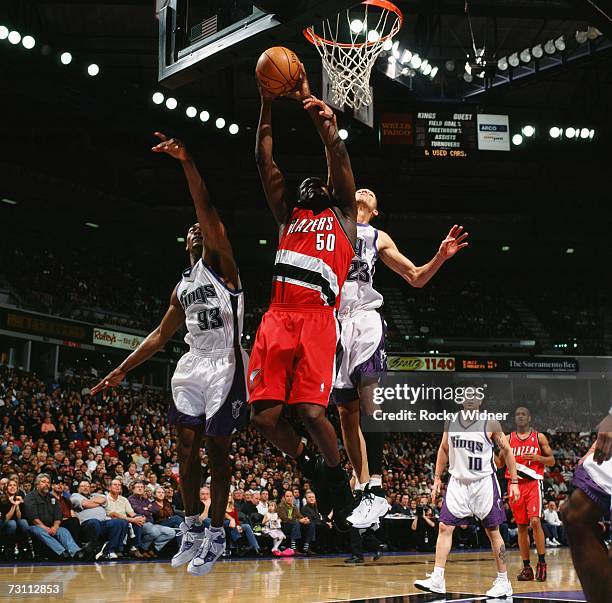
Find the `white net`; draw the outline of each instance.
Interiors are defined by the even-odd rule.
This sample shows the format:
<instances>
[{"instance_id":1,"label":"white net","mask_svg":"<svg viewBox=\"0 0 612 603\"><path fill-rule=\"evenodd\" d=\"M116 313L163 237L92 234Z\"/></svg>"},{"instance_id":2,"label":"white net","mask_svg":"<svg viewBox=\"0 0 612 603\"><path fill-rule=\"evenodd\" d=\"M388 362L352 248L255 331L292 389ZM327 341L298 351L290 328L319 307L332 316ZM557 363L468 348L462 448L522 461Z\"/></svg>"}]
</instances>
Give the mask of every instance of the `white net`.
<instances>
[{"instance_id":1,"label":"white net","mask_svg":"<svg viewBox=\"0 0 612 603\"><path fill-rule=\"evenodd\" d=\"M304 33L306 37L317 49L321 57L323 66L329 77L333 102L339 106L346 105L356 110L373 102L369 83L372 69L384 46L395 36L402 26L402 17L398 9L388 1L378 2L365 2L361 5L362 11L358 16L353 9L349 9L333 18L322 21L321 25L308 27Z\"/></svg>"}]
</instances>

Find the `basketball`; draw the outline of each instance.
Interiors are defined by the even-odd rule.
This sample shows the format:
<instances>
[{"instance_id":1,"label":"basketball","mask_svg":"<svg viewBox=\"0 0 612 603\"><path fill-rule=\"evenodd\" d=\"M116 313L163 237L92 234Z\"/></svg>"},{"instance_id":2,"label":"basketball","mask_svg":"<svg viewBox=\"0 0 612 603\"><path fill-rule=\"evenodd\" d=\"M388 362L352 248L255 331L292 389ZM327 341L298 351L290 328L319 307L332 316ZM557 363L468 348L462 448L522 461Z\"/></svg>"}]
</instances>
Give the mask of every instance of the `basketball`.
<instances>
[{"instance_id":1,"label":"basketball","mask_svg":"<svg viewBox=\"0 0 612 603\"><path fill-rule=\"evenodd\" d=\"M271 93L277 95L288 93L296 87L300 78L300 61L296 54L291 50L285 47L279 46L272 47L263 52L259 58L256 67L256 74L259 81L264 88Z\"/></svg>"}]
</instances>

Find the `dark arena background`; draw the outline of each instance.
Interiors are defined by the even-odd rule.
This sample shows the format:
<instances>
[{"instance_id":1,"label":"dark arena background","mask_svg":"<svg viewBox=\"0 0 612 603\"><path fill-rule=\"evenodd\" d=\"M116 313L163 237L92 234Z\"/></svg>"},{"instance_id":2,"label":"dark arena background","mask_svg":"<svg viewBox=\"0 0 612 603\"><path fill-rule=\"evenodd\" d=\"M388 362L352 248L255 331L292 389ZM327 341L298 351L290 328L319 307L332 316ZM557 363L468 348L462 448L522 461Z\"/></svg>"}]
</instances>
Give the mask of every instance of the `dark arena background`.
<instances>
[{"instance_id":1,"label":"dark arena background","mask_svg":"<svg viewBox=\"0 0 612 603\"><path fill-rule=\"evenodd\" d=\"M110 601L292 602L371 601L423 603L484 600L496 573L489 541L480 522L456 528L446 571L447 595L419 591L412 583L433 571L441 503L430 499L441 432L386 430L381 485L391 509L376 531L360 532L362 567L352 534L317 516L315 536L287 537L280 549L294 549L294 555L274 556L257 505L264 492L279 504L291 490L297 514L303 512L313 480L251 425L235 434L230 449L231 493L239 522L226 522L227 548L209 575L195 576L169 563L179 546L185 508L180 492L178 435L167 419L173 371L187 349L182 326L157 354L130 372L122 383L92 395L90 391L159 325L183 271L188 267L187 233L197 216L179 161L151 152L157 131L182 140L194 158L228 233L244 290L243 348L250 352L269 301L279 231L266 204L254 154L260 104L254 66L264 49L278 45L292 49L303 63L314 94L332 104L318 53L301 29L349 9L356 20L364 8L354 1L247 2L240 0L6 0L0 4L0 490L0 600ZM373 103L367 110L335 107L339 131L350 156L357 187L375 191L380 214L373 221L417 267L428 264L453 225L463 225L470 244L448 260L425 286L415 286L379 261L373 285L383 295L388 375L410 384L449 379L494 384L510 414L504 433L514 431L514 408L529 407L535 430L546 434L554 457L540 481L548 574L546 581L517 581L523 565L518 547L516 518L505 500L506 522L501 526L515 601L609 601L610 564L594 596L573 564L571 526L557 521L574 490L573 478L612 402L611 156L612 136L612 6L603 0L396 0L404 19L402 30L383 49L371 72ZM144 482L144 494L160 504L148 523L176 531L160 548L136 546L129 529L117 550L109 552L107 530L93 536L74 497L87 480L90 500L108 496L114 477L120 477L121 495L131 499L135 482ZM274 100L274 157L286 177L291 202L302 179L327 175L324 148L309 118L294 100ZM59 506L73 545L49 548L33 529L41 521L32 509L42 473L50 477L50 507ZM196 464L204 518L212 463L205 445ZM591 527L604 548L610 546L610 518L603 511ZM342 466L352 474L334 403L326 412L337 432ZM295 411L283 411L300 435L307 434ZM508 482L502 469L497 472L505 499ZM611 429L600 429L600 442L609 441Z\"/></svg>"}]
</instances>

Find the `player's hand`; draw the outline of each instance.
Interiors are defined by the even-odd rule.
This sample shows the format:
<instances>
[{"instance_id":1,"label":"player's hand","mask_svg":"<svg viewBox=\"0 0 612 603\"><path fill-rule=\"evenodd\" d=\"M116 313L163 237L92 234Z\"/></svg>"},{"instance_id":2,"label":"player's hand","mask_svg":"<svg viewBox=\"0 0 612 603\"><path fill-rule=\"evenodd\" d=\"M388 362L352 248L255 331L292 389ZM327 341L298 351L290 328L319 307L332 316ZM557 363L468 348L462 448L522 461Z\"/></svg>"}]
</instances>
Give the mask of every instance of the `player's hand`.
<instances>
[{"instance_id":1,"label":"player's hand","mask_svg":"<svg viewBox=\"0 0 612 603\"><path fill-rule=\"evenodd\" d=\"M275 94L266 89L261 83L259 79L256 76L256 81L262 102L267 101L272 101L276 99L278 95Z\"/></svg>"},{"instance_id":2,"label":"player's hand","mask_svg":"<svg viewBox=\"0 0 612 603\"><path fill-rule=\"evenodd\" d=\"M442 242L439 249L439 253L442 258L446 260L452 257L461 249L469 245L469 243L465 240L468 236L467 232L462 233L463 229L463 226L454 225L450 230L446 238Z\"/></svg>"},{"instance_id":3,"label":"player's hand","mask_svg":"<svg viewBox=\"0 0 612 603\"><path fill-rule=\"evenodd\" d=\"M302 63L300 63L300 77L299 81L294 90L284 94L282 96L296 100L301 102L307 99L311 96L310 88L306 72Z\"/></svg>"},{"instance_id":4,"label":"player's hand","mask_svg":"<svg viewBox=\"0 0 612 603\"><path fill-rule=\"evenodd\" d=\"M432 501L432 504L435 504L436 500L440 494L441 490L442 483L440 478L436 477L433 484L432 489L431 497Z\"/></svg>"},{"instance_id":5,"label":"player's hand","mask_svg":"<svg viewBox=\"0 0 612 603\"><path fill-rule=\"evenodd\" d=\"M168 139L165 135L159 132L155 132L154 135L162 141L151 149L152 151L158 153L165 153L178 160L185 161L189 159L189 154L184 144L179 139L175 138Z\"/></svg>"},{"instance_id":6,"label":"player's hand","mask_svg":"<svg viewBox=\"0 0 612 603\"><path fill-rule=\"evenodd\" d=\"M600 465L604 462L612 458L612 415L608 415L598 426L598 432L593 457L595 462Z\"/></svg>"},{"instance_id":7,"label":"player's hand","mask_svg":"<svg viewBox=\"0 0 612 603\"><path fill-rule=\"evenodd\" d=\"M511 500L516 503L520 498L520 490L518 484L514 484L510 483L508 491L509 499L513 499Z\"/></svg>"},{"instance_id":8,"label":"player's hand","mask_svg":"<svg viewBox=\"0 0 612 603\"><path fill-rule=\"evenodd\" d=\"M314 109L318 109L318 115L322 118L328 120L336 121L334 112L323 100L319 99L313 95L303 100L304 109L307 110Z\"/></svg>"},{"instance_id":9,"label":"player's hand","mask_svg":"<svg viewBox=\"0 0 612 603\"><path fill-rule=\"evenodd\" d=\"M91 390L90 394L93 396L105 389L109 387L113 387L117 385L122 382L125 378L127 373L119 368L115 368L114 370L109 373L106 377L95 386Z\"/></svg>"}]
</instances>

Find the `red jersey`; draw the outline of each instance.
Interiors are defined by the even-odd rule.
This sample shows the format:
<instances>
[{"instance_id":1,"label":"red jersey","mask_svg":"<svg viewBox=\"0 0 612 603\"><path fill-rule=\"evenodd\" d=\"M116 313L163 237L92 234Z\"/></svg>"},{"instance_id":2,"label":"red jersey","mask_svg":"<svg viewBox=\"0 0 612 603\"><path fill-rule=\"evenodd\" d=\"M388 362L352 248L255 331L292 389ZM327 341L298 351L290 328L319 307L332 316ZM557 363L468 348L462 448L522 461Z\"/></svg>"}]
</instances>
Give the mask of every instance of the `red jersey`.
<instances>
[{"instance_id":1,"label":"red jersey","mask_svg":"<svg viewBox=\"0 0 612 603\"><path fill-rule=\"evenodd\" d=\"M281 234L274 265L271 303L325 306L338 308L340 300L340 293L348 274L349 268L355 252L335 212L330 207L316 214L312 210L298 207L292 210L290 219Z\"/></svg>"},{"instance_id":2,"label":"red jersey","mask_svg":"<svg viewBox=\"0 0 612 603\"><path fill-rule=\"evenodd\" d=\"M543 480L544 472L544 465L540 462L524 459L522 455L529 454L541 455L542 453L538 438L538 431L532 430L530 434L522 437L516 432L510 433L509 443L516 461L517 469L519 480ZM510 478L507 468L505 477Z\"/></svg>"}]
</instances>

